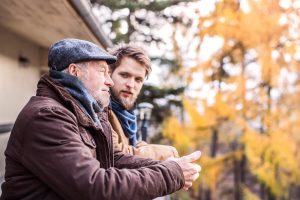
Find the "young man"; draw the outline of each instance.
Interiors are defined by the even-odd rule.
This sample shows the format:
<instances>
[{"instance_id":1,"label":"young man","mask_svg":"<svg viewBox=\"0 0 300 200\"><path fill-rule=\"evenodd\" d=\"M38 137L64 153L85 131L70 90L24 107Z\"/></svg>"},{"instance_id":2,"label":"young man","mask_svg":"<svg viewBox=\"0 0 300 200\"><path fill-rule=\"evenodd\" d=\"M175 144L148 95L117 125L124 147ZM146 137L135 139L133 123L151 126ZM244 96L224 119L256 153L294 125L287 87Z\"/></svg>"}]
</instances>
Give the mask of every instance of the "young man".
<instances>
[{"instance_id":1,"label":"young man","mask_svg":"<svg viewBox=\"0 0 300 200\"><path fill-rule=\"evenodd\" d=\"M148 144L142 141L137 142L136 138L137 126L137 121L135 116L131 110L139 94L145 80L151 71L151 62L149 58L141 48L128 44L126 45L121 45L110 51L111 54L117 57L117 61L110 65L111 75L114 85L111 89L112 94L111 103L112 111L109 112L109 120L113 129L113 137L114 147L126 153L152 159L159 160L164 160L170 157L178 157L177 150L173 147L164 145Z\"/></svg>"},{"instance_id":2,"label":"young man","mask_svg":"<svg viewBox=\"0 0 300 200\"><path fill-rule=\"evenodd\" d=\"M159 163L153 160L140 158L124 154L119 151L113 152L111 136L111 128L103 108L108 106L110 95L109 89L113 84L108 72L108 64L113 64L117 58L105 52L93 43L76 39L64 39L56 43L49 49L48 64L50 68L49 75L45 75L39 80L36 96L32 97L20 113L15 123L5 152L6 162L5 181L2 186L2 194L0 199L11 199L60 200L65 199L70 200L129 199L150 199L173 192L181 188L188 189L199 175L200 166L190 163L200 157L199 152L180 158L174 159Z\"/></svg>"}]
</instances>

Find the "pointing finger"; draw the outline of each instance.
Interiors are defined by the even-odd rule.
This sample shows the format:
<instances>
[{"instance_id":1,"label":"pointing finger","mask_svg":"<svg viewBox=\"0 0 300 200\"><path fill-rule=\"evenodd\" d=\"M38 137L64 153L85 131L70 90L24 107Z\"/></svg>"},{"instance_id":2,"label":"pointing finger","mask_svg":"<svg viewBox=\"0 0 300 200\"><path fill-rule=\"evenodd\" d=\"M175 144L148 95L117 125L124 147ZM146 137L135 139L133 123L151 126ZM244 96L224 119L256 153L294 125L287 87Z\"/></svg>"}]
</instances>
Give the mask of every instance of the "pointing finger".
<instances>
[{"instance_id":1,"label":"pointing finger","mask_svg":"<svg viewBox=\"0 0 300 200\"><path fill-rule=\"evenodd\" d=\"M191 162L195 161L199 159L201 155L201 151L196 151L188 155L181 157L185 162Z\"/></svg>"}]
</instances>

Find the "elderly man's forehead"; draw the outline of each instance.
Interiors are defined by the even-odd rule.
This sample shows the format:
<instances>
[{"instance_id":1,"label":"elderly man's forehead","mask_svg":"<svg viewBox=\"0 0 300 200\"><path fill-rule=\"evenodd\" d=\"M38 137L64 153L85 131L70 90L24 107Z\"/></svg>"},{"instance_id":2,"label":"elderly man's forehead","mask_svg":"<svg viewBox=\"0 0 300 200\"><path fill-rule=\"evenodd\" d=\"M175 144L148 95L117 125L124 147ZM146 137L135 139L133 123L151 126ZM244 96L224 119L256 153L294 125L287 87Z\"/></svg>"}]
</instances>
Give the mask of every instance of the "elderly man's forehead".
<instances>
[{"instance_id":1,"label":"elderly man's forehead","mask_svg":"<svg viewBox=\"0 0 300 200\"><path fill-rule=\"evenodd\" d=\"M108 63L104 60L92 60L94 61L89 61L88 63L93 65L105 67L109 68L109 67Z\"/></svg>"}]
</instances>

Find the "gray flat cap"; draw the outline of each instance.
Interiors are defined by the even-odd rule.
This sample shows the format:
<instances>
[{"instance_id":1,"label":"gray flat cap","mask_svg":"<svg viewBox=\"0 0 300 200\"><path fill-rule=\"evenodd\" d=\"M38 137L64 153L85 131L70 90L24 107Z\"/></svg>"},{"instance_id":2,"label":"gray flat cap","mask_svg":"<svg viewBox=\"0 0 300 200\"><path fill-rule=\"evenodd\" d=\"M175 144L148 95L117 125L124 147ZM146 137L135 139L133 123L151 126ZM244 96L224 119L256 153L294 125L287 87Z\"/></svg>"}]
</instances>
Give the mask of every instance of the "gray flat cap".
<instances>
[{"instance_id":1,"label":"gray flat cap","mask_svg":"<svg viewBox=\"0 0 300 200\"><path fill-rule=\"evenodd\" d=\"M88 41L76 39L68 38L59 41L55 43L49 48L48 57L48 66L54 70L61 71L68 67L71 63L75 63L87 61L98 60L103 60L110 64L116 62L116 57L110 54L103 50L95 44Z\"/></svg>"}]
</instances>

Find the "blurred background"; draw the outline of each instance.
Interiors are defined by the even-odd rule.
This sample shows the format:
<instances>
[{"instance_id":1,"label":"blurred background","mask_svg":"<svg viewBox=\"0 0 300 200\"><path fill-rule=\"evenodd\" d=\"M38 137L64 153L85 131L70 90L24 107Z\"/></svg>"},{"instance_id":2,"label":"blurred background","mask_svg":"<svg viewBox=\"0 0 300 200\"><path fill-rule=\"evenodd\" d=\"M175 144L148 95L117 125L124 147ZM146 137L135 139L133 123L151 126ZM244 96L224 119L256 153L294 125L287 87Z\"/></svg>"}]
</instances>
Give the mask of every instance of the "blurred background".
<instances>
[{"instance_id":1,"label":"blurred background","mask_svg":"<svg viewBox=\"0 0 300 200\"><path fill-rule=\"evenodd\" d=\"M48 47L57 40L68 37L80 38L94 42L106 50L117 44L132 42L144 48L152 59L153 71L143 88L137 103L149 103L153 105L152 114L147 123L147 141L152 143L169 144L175 146L182 155L198 150L203 151L199 163L202 167L201 176L188 192L180 191L172 195L170 199L225 200L300 200L300 32L300 0L294 0L114 0L53 0L49 1L29 0L2 0L0 4L0 148L0 175L3 181L4 167L4 151L11 128L20 110L35 92L37 82L42 74L47 72L47 55Z\"/></svg>"}]
</instances>

